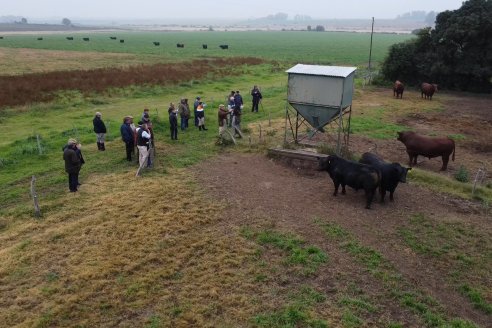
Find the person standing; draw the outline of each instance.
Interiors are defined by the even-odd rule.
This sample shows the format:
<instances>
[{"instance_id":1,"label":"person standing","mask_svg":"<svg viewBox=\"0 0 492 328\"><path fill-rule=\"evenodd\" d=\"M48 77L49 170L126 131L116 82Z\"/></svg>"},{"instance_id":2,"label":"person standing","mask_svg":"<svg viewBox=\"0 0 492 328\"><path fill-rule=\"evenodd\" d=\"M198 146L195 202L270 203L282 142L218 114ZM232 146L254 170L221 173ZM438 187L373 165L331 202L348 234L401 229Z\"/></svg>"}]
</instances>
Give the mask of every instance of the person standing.
<instances>
[{"instance_id":1,"label":"person standing","mask_svg":"<svg viewBox=\"0 0 492 328\"><path fill-rule=\"evenodd\" d=\"M137 128L137 146L139 153L139 166L142 167L144 166L146 161L149 160L149 149L151 137L151 134L149 129L147 125L141 121L137 123L139 124L139 128ZM149 167L150 166L148 161L147 163Z\"/></svg>"},{"instance_id":2,"label":"person standing","mask_svg":"<svg viewBox=\"0 0 492 328\"><path fill-rule=\"evenodd\" d=\"M219 135L220 137L224 133L227 127L227 119L229 112L222 103L219 106L218 115Z\"/></svg>"},{"instance_id":3,"label":"person standing","mask_svg":"<svg viewBox=\"0 0 492 328\"><path fill-rule=\"evenodd\" d=\"M171 133L171 139L174 140L178 140L177 136L178 132L178 125L177 112L174 104L170 102L170 106L168 110L169 116L170 127Z\"/></svg>"},{"instance_id":4,"label":"person standing","mask_svg":"<svg viewBox=\"0 0 492 328\"><path fill-rule=\"evenodd\" d=\"M195 126L198 126L198 119L197 112L197 108L201 100L202 99L198 96L197 96L194 103L194 118Z\"/></svg>"},{"instance_id":5,"label":"person standing","mask_svg":"<svg viewBox=\"0 0 492 328\"><path fill-rule=\"evenodd\" d=\"M262 95L257 86L255 85L252 90L251 92L252 100L252 112L258 112L258 106L262 98Z\"/></svg>"},{"instance_id":6,"label":"person standing","mask_svg":"<svg viewBox=\"0 0 492 328\"><path fill-rule=\"evenodd\" d=\"M188 121L190 113L188 106L185 99L182 98L179 105L178 106L178 110L181 120L181 130L184 131L188 126Z\"/></svg>"},{"instance_id":7,"label":"person standing","mask_svg":"<svg viewBox=\"0 0 492 328\"><path fill-rule=\"evenodd\" d=\"M131 126L131 118L128 116L124 118L123 123L120 128L120 131L122 139L125 144L126 148L126 152L127 160L131 162L132 158L132 153L134 149L134 133Z\"/></svg>"},{"instance_id":8,"label":"person standing","mask_svg":"<svg viewBox=\"0 0 492 328\"><path fill-rule=\"evenodd\" d=\"M199 130L208 130L205 126L205 115L204 110L205 104L202 104L204 103L200 101L197 107L197 111L196 109L198 120L198 124Z\"/></svg>"},{"instance_id":9,"label":"person standing","mask_svg":"<svg viewBox=\"0 0 492 328\"><path fill-rule=\"evenodd\" d=\"M105 139L105 135L107 132L106 126L105 125L101 118L102 116L101 112L96 112L93 121L93 129L96 134L98 150L103 151L105 151L105 144L104 146Z\"/></svg>"},{"instance_id":10,"label":"person standing","mask_svg":"<svg viewBox=\"0 0 492 328\"><path fill-rule=\"evenodd\" d=\"M236 91L235 94L234 99L233 120L232 126L234 130L234 136L242 137L242 135L240 129L240 125L243 106L243 101L242 96L241 96L239 91Z\"/></svg>"},{"instance_id":11,"label":"person standing","mask_svg":"<svg viewBox=\"0 0 492 328\"><path fill-rule=\"evenodd\" d=\"M80 171L81 165L81 157L76 153L77 147L77 141L74 139L69 139L68 144L64 149L63 157L65 164L65 170L68 175L69 188L70 192L76 192L78 187L78 176Z\"/></svg>"},{"instance_id":12,"label":"person standing","mask_svg":"<svg viewBox=\"0 0 492 328\"><path fill-rule=\"evenodd\" d=\"M234 100L235 92L236 91L231 91L231 92L228 97L228 110L230 114L228 116L228 127L231 127L232 125L233 115L233 111L235 104Z\"/></svg>"}]
</instances>

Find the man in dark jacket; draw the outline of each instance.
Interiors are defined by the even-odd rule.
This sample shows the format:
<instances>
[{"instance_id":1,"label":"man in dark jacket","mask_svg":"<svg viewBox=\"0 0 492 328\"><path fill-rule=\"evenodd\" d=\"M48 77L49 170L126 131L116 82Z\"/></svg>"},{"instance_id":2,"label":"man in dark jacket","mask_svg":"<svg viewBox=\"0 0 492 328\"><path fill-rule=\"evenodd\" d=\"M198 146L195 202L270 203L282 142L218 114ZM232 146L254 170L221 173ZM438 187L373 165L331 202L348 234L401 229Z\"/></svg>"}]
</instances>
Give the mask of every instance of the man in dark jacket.
<instances>
[{"instance_id":1,"label":"man in dark jacket","mask_svg":"<svg viewBox=\"0 0 492 328\"><path fill-rule=\"evenodd\" d=\"M68 173L69 187L70 192L76 192L78 185L78 176L80 171L81 165L81 157L77 153L77 141L73 139L69 139L67 147L64 148L63 158L65 162L65 171Z\"/></svg>"},{"instance_id":2,"label":"man in dark jacket","mask_svg":"<svg viewBox=\"0 0 492 328\"><path fill-rule=\"evenodd\" d=\"M105 135L107 132L105 125L101 118L102 116L101 112L96 112L95 116L93 120L94 132L96 133L98 150L103 151L105 150L105 144L104 146L105 139Z\"/></svg>"},{"instance_id":3,"label":"man in dark jacket","mask_svg":"<svg viewBox=\"0 0 492 328\"><path fill-rule=\"evenodd\" d=\"M130 161L132 160L131 156L134 148L134 140L133 131L130 125L130 117L126 116L128 117L125 117L123 123L120 128L122 139L126 146L126 150L127 160Z\"/></svg>"},{"instance_id":4,"label":"man in dark jacket","mask_svg":"<svg viewBox=\"0 0 492 328\"><path fill-rule=\"evenodd\" d=\"M252 100L252 112L258 112L258 106L262 98L262 95L257 86L255 85L251 92Z\"/></svg>"},{"instance_id":5,"label":"man in dark jacket","mask_svg":"<svg viewBox=\"0 0 492 328\"><path fill-rule=\"evenodd\" d=\"M181 120L181 129L182 131L186 130L187 127L188 129L188 122L190 114L190 109L189 111L188 105L186 99L182 98L179 105L178 106L178 113L180 114Z\"/></svg>"}]
</instances>

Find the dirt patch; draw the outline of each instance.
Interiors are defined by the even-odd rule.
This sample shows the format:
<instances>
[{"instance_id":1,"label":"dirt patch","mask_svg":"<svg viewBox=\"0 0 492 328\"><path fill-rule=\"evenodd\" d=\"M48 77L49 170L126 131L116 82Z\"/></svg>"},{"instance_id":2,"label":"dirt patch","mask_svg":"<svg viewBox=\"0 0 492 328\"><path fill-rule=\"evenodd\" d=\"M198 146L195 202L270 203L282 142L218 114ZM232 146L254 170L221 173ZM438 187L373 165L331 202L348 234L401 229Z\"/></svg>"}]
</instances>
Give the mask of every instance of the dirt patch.
<instances>
[{"instance_id":1,"label":"dirt patch","mask_svg":"<svg viewBox=\"0 0 492 328\"><path fill-rule=\"evenodd\" d=\"M418 255L406 246L398 235L398 230L407 223L411 216L418 213L439 221L457 221L476 226L483 231L491 232L492 224L485 215L477 214L475 210L455 200L412 185L404 184L396 191L394 203L374 204L372 210L364 210L364 195L349 189L346 196L332 197L333 185L326 173L300 170L289 168L263 156L231 155L224 155L216 159L199 165L197 171L204 174L197 174L201 183L217 200L231 204L225 214L228 219L223 221L227 230L260 222L274 222L277 229L295 233L314 243L336 258L335 262L341 266L333 268L317 278L317 283L321 286L333 277L344 276L349 272L353 280L361 283L368 292L382 289L377 282L352 265L345 255L333 249L333 245L324 239L319 227L313 222L315 218L324 218L336 223L352 233L361 243L378 251L401 273L404 279L420 290L424 291L444 306L446 313L473 321L486 326L490 321L490 317L477 310L449 283L446 272L435 265L432 260ZM401 314L402 310L397 302L381 302L385 313L401 321L416 324L411 313ZM340 284L340 280L334 279L331 283Z\"/></svg>"}]
</instances>

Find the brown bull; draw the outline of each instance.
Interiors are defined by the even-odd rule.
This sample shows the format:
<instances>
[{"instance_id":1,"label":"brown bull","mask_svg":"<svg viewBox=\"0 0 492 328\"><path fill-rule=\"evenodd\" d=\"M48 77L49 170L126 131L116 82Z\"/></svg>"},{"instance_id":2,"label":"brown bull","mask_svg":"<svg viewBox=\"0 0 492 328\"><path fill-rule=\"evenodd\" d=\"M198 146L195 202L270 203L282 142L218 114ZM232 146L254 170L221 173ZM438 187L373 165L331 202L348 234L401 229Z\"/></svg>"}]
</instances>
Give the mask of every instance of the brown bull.
<instances>
[{"instance_id":1,"label":"brown bull","mask_svg":"<svg viewBox=\"0 0 492 328\"><path fill-rule=\"evenodd\" d=\"M438 91L438 86L437 84L433 84L425 83L425 82L421 84L421 97L427 99L432 100L432 97L434 93Z\"/></svg>"},{"instance_id":2,"label":"brown bull","mask_svg":"<svg viewBox=\"0 0 492 328\"><path fill-rule=\"evenodd\" d=\"M406 131L404 132L398 132L398 140L405 144L409 158L409 165L416 164L418 155L421 155L430 159L435 157L442 156L442 163L441 171L446 171L450 156L452 153L452 160L455 161L455 145L454 140L447 138L432 138L419 135L411 131Z\"/></svg>"},{"instance_id":3,"label":"brown bull","mask_svg":"<svg viewBox=\"0 0 492 328\"><path fill-rule=\"evenodd\" d=\"M403 90L404 92L404 87L403 83L401 83L398 79L394 84L393 90L394 92L394 97L395 95L397 99L398 98L400 97L402 100Z\"/></svg>"}]
</instances>

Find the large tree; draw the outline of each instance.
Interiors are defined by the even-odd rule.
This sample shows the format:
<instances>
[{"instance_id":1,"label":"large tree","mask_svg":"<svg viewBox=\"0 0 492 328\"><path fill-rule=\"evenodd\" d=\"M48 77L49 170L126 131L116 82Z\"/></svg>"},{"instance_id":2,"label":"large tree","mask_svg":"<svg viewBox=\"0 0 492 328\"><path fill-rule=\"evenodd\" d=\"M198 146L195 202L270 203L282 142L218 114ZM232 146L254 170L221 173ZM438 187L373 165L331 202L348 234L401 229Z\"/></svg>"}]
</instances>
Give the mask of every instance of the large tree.
<instances>
[{"instance_id":1,"label":"large tree","mask_svg":"<svg viewBox=\"0 0 492 328\"><path fill-rule=\"evenodd\" d=\"M392 46L388 55L383 64L382 73L385 78L391 80L400 79L409 83L414 83L425 81L437 83L444 87L452 89L466 90L482 92L491 92L492 82L492 0L470 0L463 3L462 7L453 11L446 11L437 15L434 29L426 28L418 32L417 38L409 42Z\"/></svg>"}]
</instances>

